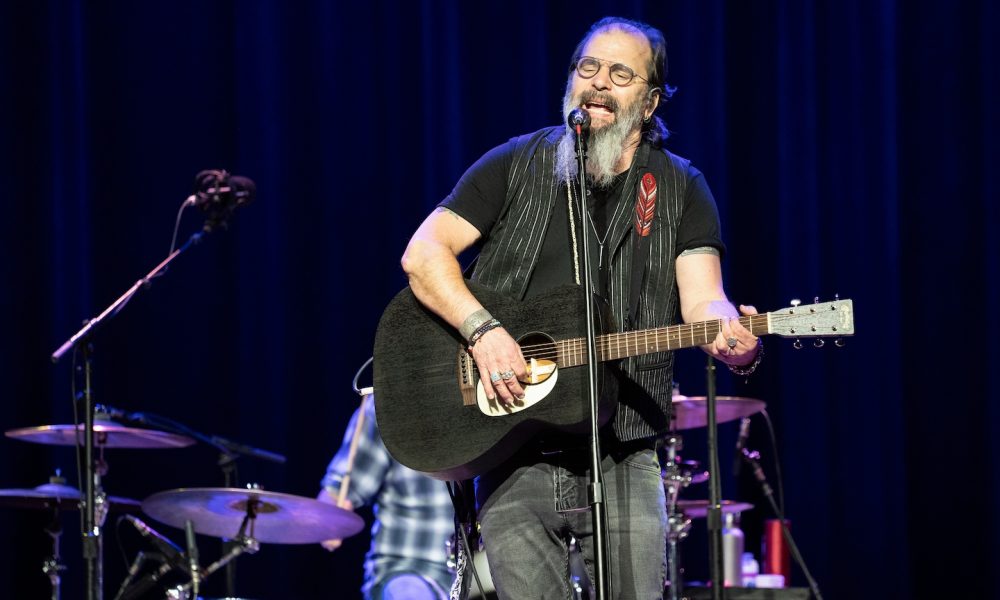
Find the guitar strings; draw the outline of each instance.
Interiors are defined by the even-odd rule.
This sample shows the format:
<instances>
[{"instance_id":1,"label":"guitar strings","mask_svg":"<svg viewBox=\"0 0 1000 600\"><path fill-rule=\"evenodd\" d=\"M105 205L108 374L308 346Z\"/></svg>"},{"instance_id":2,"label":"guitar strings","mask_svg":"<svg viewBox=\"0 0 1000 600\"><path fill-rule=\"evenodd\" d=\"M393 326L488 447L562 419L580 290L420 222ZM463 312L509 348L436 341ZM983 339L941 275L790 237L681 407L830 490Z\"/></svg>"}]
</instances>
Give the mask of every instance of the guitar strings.
<instances>
[{"instance_id":1,"label":"guitar strings","mask_svg":"<svg viewBox=\"0 0 1000 600\"><path fill-rule=\"evenodd\" d=\"M631 347L638 349L641 344L647 352L655 352L659 350L649 350L650 346L658 347L665 343L667 347L665 351L696 345L694 337L699 335L708 343L721 329L722 320L717 320L686 324L681 324L653 329L642 332L620 332L600 335L597 341L597 348L600 354L609 354L613 350L619 350L624 346L626 355ZM526 359L556 360L560 357L581 357L585 352L586 338L573 338L565 340L522 346L522 352ZM740 323L751 330L757 326L766 326L770 315L772 322L778 323L790 320L801 320L800 314L769 313L768 314L746 315L739 318ZM683 346L686 338L693 342L689 346ZM572 361L576 364L582 364L582 358L580 362ZM802 334L809 335L809 331Z\"/></svg>"},{"instance_id":2,"label":"guitar strings","mask_svg":"<svg viewBox=\"0 0 1000 600\"><path fill-rule=\"evenodd\" d=\"M650 345L658 346L662 343L667 345L667 350L681 348L685 337L692 339L696 329L701 329L701 334L707 342L721 330L721 320L682 324L648 330L644 333L634 332L623 332L601 335L597 341L597 351L603 355L608 355L612 349L620 349L624 346L627 354L629 346L639 348L638 336L643 336L645 349L648 350ZM527 359L558 361L560 355L565 359L580 359L563 361L570 366L585 363L582 358L585 353L586 338L572 338L566 340L521 346L523 356ZM766 321L766 315L747 315L740 318L740 322L752 329L756 321ZM630 344L628 336L635 338Z\"/></svg>"},{"instance_id":3,"label":"guitar strings","mask_svg":"<svg viewBox=\"0 0 1000 600\"><path fill-rule=\"evenodd\" d=\"M622 358L629 354L629 347L637 349L642 345L646 353L661 351L668 351L696 345L694 337L699 335L708 343L721 331L722 319L688 324L680 324L652 329L641 332L619 332L599 335L596 341L597 350L604 360L611 358ZM526 359L558 361L561 356L566 364L571 366L585 363L584 356L586 352L586 338L576 338L525 345L520 348ZM780 312L741 316L737 319L743 326L752 330L756 327L767 326L769 316L772 323L779 324L786 321L800 321L803 315L799 314L788 314ZM620 351L624 346L625 352L622 356L613 355L611 350ZM813 332L805 331L801 335L808 337ZM664 350L657 349L663 344L667 345ZM693 343L684 346L686 339ZM650 346L655 346L656 350L650 350ZM820 313L813 309L814 314Z\"/></svg>"}]
</instances>

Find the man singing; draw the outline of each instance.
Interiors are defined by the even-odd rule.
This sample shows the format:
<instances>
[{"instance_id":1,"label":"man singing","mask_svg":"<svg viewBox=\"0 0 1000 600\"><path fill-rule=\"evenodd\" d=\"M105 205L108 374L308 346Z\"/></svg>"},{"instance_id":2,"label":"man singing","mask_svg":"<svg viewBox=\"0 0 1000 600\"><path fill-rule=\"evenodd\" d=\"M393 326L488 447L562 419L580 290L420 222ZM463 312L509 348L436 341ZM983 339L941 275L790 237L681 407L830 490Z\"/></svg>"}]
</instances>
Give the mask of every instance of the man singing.
<instances>
[{"instance_id":1,"label":"man singing","mask_svg":"<svg viewBox=\"0 0 1000 600\"><path fill-rule=\"evenodd\" d=\"M477 244L481 253L472 279L513 299L529 299L558 286L581 283L582 240L590 239L595 293L607 299L618 330L638 330L686 322L722 320L721 332L703 349L738 373L749 374L760 360L759 340L736 320L740 313L727 299L722 284L720 227L715 202L700 171L662 147L668 131L654 111L673 90L666 85L666 44L661 31L643 23L609 16L593 24L572 55L563 106L564 117L577 107L588 111L591 121L586 176L590 190L585 202L579 199L575 135L564 125L517 137L487 153L466 172L452 192L415 232L401 261L416 298L465 337L488 397L510 405L523 397L526 365L517 342L466 287L457 255ZM500 466L477 478L476 495L483 538L498 594L503 599L571 598L567 564L570 538L577 539L593 577L593 531L587 495L589 460L586 438L545 431ZM620 381L615 415L601 431L613 598L661 598L664 586L666 521L664 492L654 448L656 437L668 429L671 410L673 353L663 352L622 360L615 368ZM584 239L580 211L587 212L583 227L592 229ZM635 217L638 201L645 201L643 216ZM753 307L739 307L742 314L755 314Z\"/></svg>"}]
</instances>

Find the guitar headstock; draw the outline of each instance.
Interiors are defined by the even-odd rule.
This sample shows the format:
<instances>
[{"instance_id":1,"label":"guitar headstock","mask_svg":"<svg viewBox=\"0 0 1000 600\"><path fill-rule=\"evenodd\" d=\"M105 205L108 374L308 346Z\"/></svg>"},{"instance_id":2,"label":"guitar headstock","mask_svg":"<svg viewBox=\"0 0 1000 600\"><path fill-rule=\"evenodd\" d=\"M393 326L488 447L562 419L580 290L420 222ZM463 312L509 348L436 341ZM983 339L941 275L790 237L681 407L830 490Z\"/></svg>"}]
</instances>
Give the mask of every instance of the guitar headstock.
<instances>
[{"instance_id":1,"label":"guitar headstock","mask_svg":"<svg viewBox=\"0 0 1000 600\"><path fill-rule=\"evenodd\" d=\"M768 329L769 333L783 337L806 338L840 337L854 335L853 302L849 299L838 299L828 302L820 302L807 305L801 305L796 299L788 308L768 313ZM816 345L819 347L823 345L823 340L817 340ZM801 343L797 341L796 348L801 347Z\"/></svg>"}]
</instances>

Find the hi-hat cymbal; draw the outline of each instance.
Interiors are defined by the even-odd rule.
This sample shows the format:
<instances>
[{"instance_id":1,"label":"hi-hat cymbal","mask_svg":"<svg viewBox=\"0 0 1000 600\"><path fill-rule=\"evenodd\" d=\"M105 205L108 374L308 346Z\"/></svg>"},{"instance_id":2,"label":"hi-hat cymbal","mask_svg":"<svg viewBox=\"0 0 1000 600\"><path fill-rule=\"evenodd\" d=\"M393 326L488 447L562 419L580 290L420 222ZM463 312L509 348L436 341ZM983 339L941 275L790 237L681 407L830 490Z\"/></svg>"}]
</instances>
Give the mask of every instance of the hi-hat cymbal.
<instances>
[{"instance_id":1,"label":"hi-hat cymbal","mask_svg":"<svg viewBox=\"0 0 1000 600\"><path fill-rule=\"evenodd\" d=\"M235 538L247 513L249 504L253 506L256 517L245 533L264 543L305 544L349 537L359 532L364 527L364 520L353 512L315 499L257 489L223 488L183 488L153 494L142 502L142 510L154 519L175 527L183 528L188 520L192 521L197 533L216 537Z\"/></svg>"},{"instance_id":2,"label":"hi-hat cymbal","mask_svg":"<svg viewBox=\"0 0 1000 600\"><path fill-rule=\"evenodd\" d=\"M674 416L672 420L672 429L677 430L691 429L707 426L707 408L705 396L691 397L679 395L673 395L673 402ZM716 423L722 423L742 418L759 412L765 408L766 403L760 400L750 398L730 396L716 396Z\"/></svg>"},{"instance_id":3,"label":"hi-hat cymbal","mask_svg":"<svg viewBox=\"0 0 1000 600\"><path fill-rule=\"evenodd\" d=\"M679 499L677 502L677 507L679 511L689 518L701 518L706 517L709 505L708 500L701 500ZM752 509L753 505L749 503L724 500L721 503L722 513L741 513Z\"/></svg>"},{"instance_id":4,"label":"hi-hat cymbal","mask_svg":"<svg viewBox=\"0 0 1000 600\"><path fill-rule=\"evenodd\" d=\"M79 490L73 487L58 483L46 483L31 489L0 489L0 507L35 509L77 510L82 496ZM116 512L139 512L141 505L139 501L127 498L112 496L108 496L106 500L111 511Z\"/></svg>"},{"instance_id":5,"label":"hi-hat cymbal","mask_svg":"<svg viewBox=\"0 0 1000 600\"><path fill-rule=\"evenodd\" d=\"M94 446L108 448L179 448L194 445L194 440L187 436L156 430L130 427L121 425L108 421L94 421ZM74 446L83 443L83 423L76 427L71 424L59 424L8 430L5 434L7 437L24 441L44 444Z\"/></svg>"}]
</instances>

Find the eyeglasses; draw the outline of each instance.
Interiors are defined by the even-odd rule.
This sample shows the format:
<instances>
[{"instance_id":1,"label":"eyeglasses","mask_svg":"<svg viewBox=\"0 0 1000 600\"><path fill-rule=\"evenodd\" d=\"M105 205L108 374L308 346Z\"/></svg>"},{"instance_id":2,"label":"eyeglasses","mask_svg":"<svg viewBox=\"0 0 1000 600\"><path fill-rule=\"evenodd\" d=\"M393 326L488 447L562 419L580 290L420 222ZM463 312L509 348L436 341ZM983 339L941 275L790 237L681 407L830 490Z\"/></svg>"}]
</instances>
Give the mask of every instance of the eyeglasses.
<instances>
[{"instance_id":1,"label":"eyeglasses","mask_svg":"<svg viewBox=\"0 0 1000 600\"><path fill-rule=\"evenodd\" d=\"M586 79L592 78L598 74L603 63L609 65L610 80L619 87L624 87L630 85L635 77L649 84L647 79L635 73L633 69L621 63L612 63L608 61L587 56L583 56L576 62L575 69L581 78Z\"/></svg>"}]
</instances>

